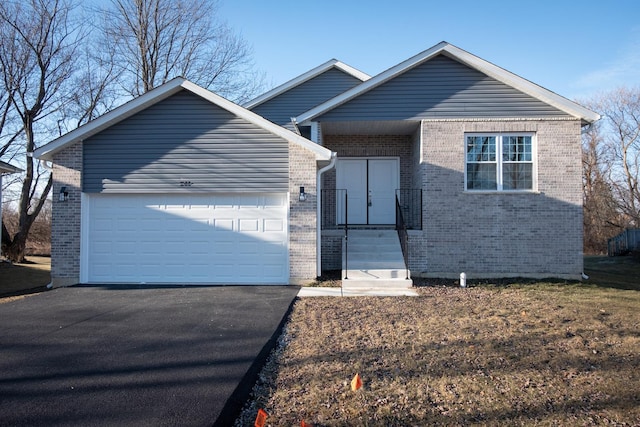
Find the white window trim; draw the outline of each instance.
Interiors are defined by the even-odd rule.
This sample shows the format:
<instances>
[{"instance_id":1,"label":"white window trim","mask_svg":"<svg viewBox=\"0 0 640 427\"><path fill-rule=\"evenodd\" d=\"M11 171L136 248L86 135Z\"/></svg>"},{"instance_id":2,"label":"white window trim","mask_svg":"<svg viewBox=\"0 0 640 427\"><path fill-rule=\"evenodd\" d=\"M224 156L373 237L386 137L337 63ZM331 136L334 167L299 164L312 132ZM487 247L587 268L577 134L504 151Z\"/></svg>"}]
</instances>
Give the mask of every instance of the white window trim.
<instances>
[{"instance_id":1,"label":"white window trim","mask_svg":"<svg viewBox=\"0 0 640 427\"><path fill-rule=\"evenodd\" d=\"M464 192L473 194L486 193L502 193L506 194L513 193L538 193L538 183L537 140L535 132L470 132L464 134ZM502 153L502 138L510 136L531 136L532 163L532 189L523 189L507 190L503 189L503 179L502 170L503 166ZM496 137L496 170L497 188L494 190L476 190L467 188L467 153L466 151L467 137Z\"/></svg>"}]
</instances>

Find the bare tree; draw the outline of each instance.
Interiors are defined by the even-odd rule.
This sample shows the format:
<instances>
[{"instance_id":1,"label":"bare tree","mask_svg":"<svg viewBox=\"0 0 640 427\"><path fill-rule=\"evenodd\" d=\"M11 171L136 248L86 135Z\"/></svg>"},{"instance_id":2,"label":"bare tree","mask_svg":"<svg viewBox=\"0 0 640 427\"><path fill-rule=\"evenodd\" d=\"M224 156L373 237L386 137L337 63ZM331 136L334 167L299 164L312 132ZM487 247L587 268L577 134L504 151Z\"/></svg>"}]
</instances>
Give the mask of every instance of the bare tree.
<instances>
[{"instance_id":1,"label":"bare tree","mask_svg":"<svg viewBox=\"0 0 640 427\"><path fill-rule=\"evenodd\" d=\"M66 103L57 120L57 132L61 135L94 119L116 107L116 103L119 99L116 86L117 74L112 50L95 49L96 44L90 42L81 45L76 58L76 71L71 80L72 86L81 89L72 92L68 98Z\"/></svg>"},{"instance_id":2,"label":"bare tree","mask_svg":"<svg viewBox=\"0 0 640 427\"><path fill-rule=\"evenodd\" d=\"M640 87L635 89L621 88L609 93L600 100L600 107L609 129L609 133L604 142L606 148L612 157L613 165L610 176L610 182L621 212L625 216L628 227L640 227L640 110Z\"/></svg>"},{"instance_id":3,"label":"bare tree","mask_svg":"<svg viewBox=\"0 0 640 427\"><path fill-rule=\"evenodd\" d=\"M236 34L223 22L218 19L218 6L216 0L112 0L111 7L104 9L103 29L105 36L106 49L113 48L120 84L129 95L138 96L175 77L181 76L222 95L239 101L252 97L263 82L254 72L250 48L243 38Z\"/></svg>"},{"instance_id":4,"label":"bare tree","mask_svg":"<svg viewBox=\"0 0 640 427\"><path fill-rule=\"evenodd\" d=\"M604 253L607 249L607 240L620 232L622 222L609 180L612 163L611 158L604 146L602 131L602 122L597 122L591 126L587 132L583 133L582 140L583 179L584 237L584 253Z\"/></svg>"},{"instance_id":5,"label":"bare tree","mask_svg":"<svg viewBox=\"0 0 640 427\"><path fill-rule=\"evenodd\" d=\"M23 0L19 1L6 1L0 4L0 69L9 104L6 110L4 126L0 135L4 153L10 153L13 158L19 156L23 157L21 165L25 170L22 181L18 203L18 224L16 233L11 233L2 225L4 254L13 261L22 261L30 228L43 207L52 185L51 173L29 155L44 139L49 137L51 119L68 101L68 84L73 74L73 61L81 34L78 28L73 26L71 19L72 5L65 0Z\"/></svg>"},{"instance_id":6,"label":"bare tree","mask_svg":"<svg viewBox=\"0 0 640 427\"><path fill-rule=\"evenodd\" d=\"M584 194L585 247L586 252L604 252L607 240L625 228L640 227L640 88L620 88L599 96L584 103L590 108L601 113L603 118L587 132L583 134L583 172Z\"/></svg>"}]
</instances>

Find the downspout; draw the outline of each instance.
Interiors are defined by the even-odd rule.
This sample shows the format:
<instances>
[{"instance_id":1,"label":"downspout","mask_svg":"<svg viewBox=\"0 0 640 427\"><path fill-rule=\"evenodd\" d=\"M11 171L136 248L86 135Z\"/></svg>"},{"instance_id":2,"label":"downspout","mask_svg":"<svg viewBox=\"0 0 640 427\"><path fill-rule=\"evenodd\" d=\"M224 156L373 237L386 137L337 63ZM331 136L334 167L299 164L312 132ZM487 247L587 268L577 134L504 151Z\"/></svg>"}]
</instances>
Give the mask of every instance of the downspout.
<instances>
[{"instance_id":1,"label":"downspout","mask_svg":"<svg viewBox=\"0 0 640 427\"><path fill-rule=\"evenodd\" d=\"M291 117L290 119L293 126L294 126L295 132L299 135L301 135L301 133L299 129L297 121L295 117Z\"/></svg>"},{"instance_id":2,"label":"downspout","mask_svg":"<svg viewBox=\"0 0 640 427\"><path fill-rule=\"evenodd\" d=\"M316 240L317 247L316 254L317 258L316 262L317 268L317 277L321 276L321 270L322 272L321 263L321 195L322 183L321 179L323 174L328 171L334 168L336 163L337 157L337 153L332 151L330 163L326 166L318 170L317 174L316 189L317 187L316 195L317 199L316 204L317 204L316 208L317 210L316 214L317 230L317 242Z\"/></svg>"},{"instance_id":3,"label":"downspout","mask_svg":"<svg viewBox=\"0 0 640 427\"><path fill-rule=\"evenodd\" d=\"M587 123L586 125L582 126L581 127L581 133L582 135L587 133L588 132L592 129L594 123Z\"/></svg>"}]
</instances>

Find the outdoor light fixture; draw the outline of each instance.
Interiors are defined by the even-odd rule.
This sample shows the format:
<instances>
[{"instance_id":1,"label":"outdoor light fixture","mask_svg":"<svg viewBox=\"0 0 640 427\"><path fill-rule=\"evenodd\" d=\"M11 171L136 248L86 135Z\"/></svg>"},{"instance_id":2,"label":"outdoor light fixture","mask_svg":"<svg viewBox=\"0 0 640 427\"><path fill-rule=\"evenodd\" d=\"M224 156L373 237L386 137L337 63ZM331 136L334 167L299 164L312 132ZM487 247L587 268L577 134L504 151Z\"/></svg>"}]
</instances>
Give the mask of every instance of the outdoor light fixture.
<instances>
[{"instance_id":1,"label":"outdoor light fixture","mask_svg":"<svg viewBox=\"0 0 640 427\"><path fill-rule=\"evenodd\" d=\"M299 202L300 201L306 201L307 196L305 192L304 186L300 186Z\"/></svg>"},{"instance_id":2,"label":"outdoor light fixture","mask_svg":"<svg viewBox=\"0 0 640 427\"><path fill-rule=\"evenodd\" d=\"M59 201L63 202L68 200L69 198L69 194L66 186L62 186L60 189L59 196Z\"/></svg>"}]
</instances>

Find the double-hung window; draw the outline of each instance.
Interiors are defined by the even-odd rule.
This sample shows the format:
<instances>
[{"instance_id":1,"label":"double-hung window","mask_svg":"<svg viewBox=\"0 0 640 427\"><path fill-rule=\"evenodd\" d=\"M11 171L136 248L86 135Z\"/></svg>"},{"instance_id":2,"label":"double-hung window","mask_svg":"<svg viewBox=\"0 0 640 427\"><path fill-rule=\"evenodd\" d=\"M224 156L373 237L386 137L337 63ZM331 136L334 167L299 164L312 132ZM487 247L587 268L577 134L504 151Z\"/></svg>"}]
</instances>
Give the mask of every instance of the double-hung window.
<instances>
[{"instance_id":1,"label":"double-hung window","mask_svg":"<svg viewBox=\"0 0 640 427\"><path fill-rule=\"evenodd\" d=\"M534 160L535 154L534 135L530 133L500 133L488 134L465 134L466 163L465 178L465 189L471 191L530 191L535 190L535 179Z\"/></svg>"}]
</instances>

